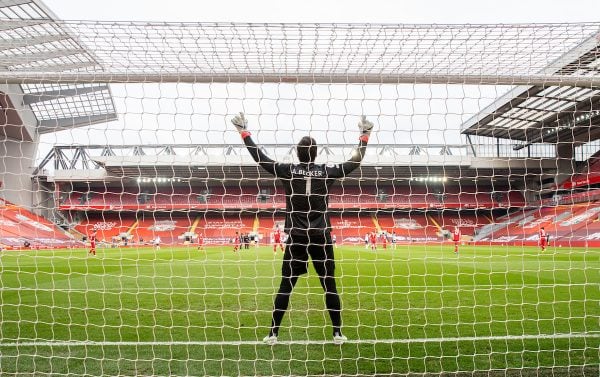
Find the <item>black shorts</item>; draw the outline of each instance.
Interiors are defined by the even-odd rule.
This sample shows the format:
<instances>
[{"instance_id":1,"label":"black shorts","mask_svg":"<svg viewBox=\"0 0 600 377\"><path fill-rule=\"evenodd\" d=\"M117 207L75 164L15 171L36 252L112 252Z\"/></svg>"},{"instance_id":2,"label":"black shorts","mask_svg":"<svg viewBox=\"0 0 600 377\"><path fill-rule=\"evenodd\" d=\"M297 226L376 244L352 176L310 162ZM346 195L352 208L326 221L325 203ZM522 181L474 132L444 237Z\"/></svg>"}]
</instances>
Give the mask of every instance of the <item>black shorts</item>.
<instances>
[{"instance_id":1,"label":"black shorts","mask_svg":"<svg viewBox=\"0 0 600 377\"><path fill-rule=\"evenodd\" d=\"M312 260L313 265L319 277L333 277L335 268L334 255L331 239L329 236L312 236L308 237L302 236L291 236L287 239L282 266L282 277L296 277L301 275L307 273L309 255Z\"/></svg>"}]
</instances>

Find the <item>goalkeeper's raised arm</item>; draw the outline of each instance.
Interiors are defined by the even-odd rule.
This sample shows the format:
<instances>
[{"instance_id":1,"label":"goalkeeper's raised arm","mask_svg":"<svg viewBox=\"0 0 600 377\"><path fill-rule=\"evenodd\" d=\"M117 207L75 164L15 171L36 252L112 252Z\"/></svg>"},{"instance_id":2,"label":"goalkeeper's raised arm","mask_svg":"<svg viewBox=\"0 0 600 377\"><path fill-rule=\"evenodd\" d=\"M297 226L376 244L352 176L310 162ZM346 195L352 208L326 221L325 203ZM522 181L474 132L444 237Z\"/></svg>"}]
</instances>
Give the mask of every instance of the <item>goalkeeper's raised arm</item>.
<instances>
[{"instance_id":1,"label":"goalkeeper's raised arm","mask_svg":"<svg viewBox=\"0 0 600 377\"><path fill-rule=\"evenodd\" d=\"M241 113L230 120L241 136L249 151L254 160L262 167L270 173L276 176L275 166L277 163L271 159L258 148L254 142L251 137L251 133L247 130L248 122L243 112L239 112Z\"/></svg>"},{"instance_id":2,"label":"goalkeeper's raised arm","mask_svg":"<svg viewBox=\"0 0 600 377\"><path fill-rule=\"evenodd\" d=\"M353 151L351 158L347 161L340 165L334 165L333 167L327 166L327 176L330 178L340 178L349 174L359 166L364 157L371 132L374 126L372 122L368 121L363 114L358 124L361 134L359 138L359 144L357 149Z\"/></svg>"},{"instance_id":3,"label":"goalkeeper's raised arm","mask_svg":"<svg viewBox=\"0 0 600 377\"><path fill-rule=\"evenodd\" d=\"M260 166L270 173L282 178L289 177L289 173L285 171L289 164L282 166L285 169L278 169L278 163L270 158L259 148L251 138L251 134L248 130L248 121L245 117L244 113L240 112L241 113L230 120L240 134L252 157ZM342 164L326 167L326 176L329 178L340 178L350 173L359 166L364 156L371 132L374 126L372 122L368 121L365 116L362 116L358 124L360 132L359 143L358 148L353 153L350 159ZM313 139L307 136L301 139L297 148L299 160L303 163L315 163L317 143Z\"/></svg>"}]
</instances>

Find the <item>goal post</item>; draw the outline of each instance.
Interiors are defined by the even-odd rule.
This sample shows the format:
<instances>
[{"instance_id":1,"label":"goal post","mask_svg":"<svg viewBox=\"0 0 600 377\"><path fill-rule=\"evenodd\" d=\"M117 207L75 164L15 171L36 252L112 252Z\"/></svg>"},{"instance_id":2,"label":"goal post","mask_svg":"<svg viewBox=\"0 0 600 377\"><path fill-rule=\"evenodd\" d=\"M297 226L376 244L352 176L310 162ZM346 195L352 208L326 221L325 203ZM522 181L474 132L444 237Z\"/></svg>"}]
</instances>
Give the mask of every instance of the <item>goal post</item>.
<instances>
[{"instance_id":1,"label":"goal post","mask_svg":"<svg viewBox=\"0 0 600 377\"><path fill-rule=\"evenodd\" d=\"M473 376L598 374L600 338L599 254L600 238L600 23L483 25L157 23L0 19L0 375L38 374L69 375L468 375ZM342 332L349 339L334 338L336 309L330 285L311 264L289 293L281 279L291 214L310 219L327 213L332 235L321 239L335 261L335 279L341 303ZM269 337L279 288L290 299L275 345ZM299 164L305 135L318 143L314 163ZM346 175L341 164L355 157L368 140L360 167ZM249 124L239 133L231 119L242 112ZM270 173L265 158L280 162L277 178ZM323 173L337 176L335 185L323 184ZM294 255L294 266L301 272L305 255ZM310 206L301 210L289 203L304 199ZM328 210L312 209L327 197ZM317 255L312 238L303 244ZM295 178L302 186L285 185Z\"/></svg>"},{"instance_id":2,"label":"goal post","mask_svg":"<svg viewBox=\"0 0 600 377\"><path fill-rule=\"evenodd\" d=\"M379 84L478 85L501 85L562 86L579 87L595 89L600 87L600 77L591 76L535 75L462 75L458 74L452 75L380 74L349 74L343 75L266 73L254 74L232 74L182 73L167 72L158 74L154 73L115 73L93 72L0 72L0 82L11 84L36 84L53 83L76 84L101 83L126 84L143 83L183 83L187 84L208 83L230 83L315 84Z\"/></svg>"}]
</instances>

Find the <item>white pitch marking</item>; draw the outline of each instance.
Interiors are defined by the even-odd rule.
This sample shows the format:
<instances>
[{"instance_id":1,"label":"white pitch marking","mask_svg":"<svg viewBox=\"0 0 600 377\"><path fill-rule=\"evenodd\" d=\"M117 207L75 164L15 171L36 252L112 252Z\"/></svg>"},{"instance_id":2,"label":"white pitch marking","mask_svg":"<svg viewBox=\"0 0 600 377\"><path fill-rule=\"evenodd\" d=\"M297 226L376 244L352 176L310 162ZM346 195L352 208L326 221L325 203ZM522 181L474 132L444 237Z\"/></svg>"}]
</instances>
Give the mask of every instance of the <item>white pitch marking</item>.
<instances>
[{"instance_id":1,"label":"white pitch marking","mask_svg":"<svg viewBox=\"0 0 600 377\"><path fill-rule=\"evenodd\" d=\"M98 346L231 346L264 345L263 341L251 340L246 341L141 341L137 342L131 341L36 341L20 342L0 343L0 348L29 347L75 347ZM399 339L367 339L349 340L345 343L358 344L410 344L431 343L454 342L477 341L527 340L550 339L596 338L600 338L600 332L598 333L580 333L525 335L488 336L476 337L427 338ZM333 340L282 340L277 344L286 345L311 345L332 344Z\"/></svg>"},{"instance_id":2,"label":"white pitch marking","mask_svg":"<svg viewBox=\"0 0 600 377\"><path fill-rule=\"evenodd\" d=\"M251 293L256 290L277 290L277 285L271 286L251 286L242 288L232 287L150 287L94 288L81 288L41 287L37 288L27 287L2 287L2 291L34 291L81 292L142 292L165 291L241 291L240 294ZM421 292L428 289L436 290L443 289L457 289L477 288L474 290L507 289L538 288L599 286L599 283L591 283L537 284L482 284L438 285L379 285L375 286L371 285L350 286L346 285L338 285L339 290L350 290L354 289L359 290L376 289L413 288L413 291ZM309 289L312 287L296 286L296 290ZM404 290L396 293L411 293Z\"/></svg>"}]
</instances>

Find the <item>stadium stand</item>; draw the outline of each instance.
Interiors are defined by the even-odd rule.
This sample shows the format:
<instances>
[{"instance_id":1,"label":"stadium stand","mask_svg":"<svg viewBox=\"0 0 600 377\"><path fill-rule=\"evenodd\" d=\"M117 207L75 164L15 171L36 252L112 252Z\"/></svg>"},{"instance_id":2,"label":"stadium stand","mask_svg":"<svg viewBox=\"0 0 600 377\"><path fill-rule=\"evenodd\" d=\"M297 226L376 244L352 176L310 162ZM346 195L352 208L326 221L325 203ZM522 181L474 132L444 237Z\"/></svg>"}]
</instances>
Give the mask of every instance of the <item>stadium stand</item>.
<instances>
[{"instance_id":1,"label":"stadium stand","mask_svg":"<svg viewBox=\"0 0 600 377\"><path fill-rule=\"evenodd\" d=\"M227 243L235 234L227 229L260 234L263 239L268 238L276 222L282 221L283 217L274 214L258 216L256 225L252 216L241 216L231 211L247 210L252 211L270 211L283 209L285 205L284 193L277 188L262 189L256 186L212 186L208 190L191 186L161 188L152 193L142 191L137 187L125 187L120 193L115 190L72 190L59 204L59 209L76 213L85 211L88 217L76 229L86 235L93 229L100 230L99 239L110 240L126 233L133 241L154 239L159 234L164 243L179 243L182 234L189 231L196 218L200 219L193 228L195 233L203 233L207 243ZM340 243L362 242L366 233L371 231L396 233L401 241L412 242L432 242L441 240L442 231L458 224L464 234L474 235L475 229L491 222L488 217L476 215L478 209L510 208L523 206L525 202L522 194L518 192L504 192L500 197L501 201L494 199L488 191L478 192L475 187L461 187L449 185L440 193L424 185L400 186L340 186L333 188L330 197L331 218L334 232ZM217 215L202 211L218 210L226 212ZM376 221L371 218L371 213L377 214ZM462 209L468 210L466 214L458 213Z\"/></svg>"},{"instance_id":2,"label":"stadium stand","mask_svg":"<svg viewBox=\"0 0 600 377\"><path fill-rule=\"evenodd\" d=\"M150 214L150 216L146 216L142 219L138 218L136 227L130 231L134 240L148 242L159 237L164 244L175 244L184 242L183 234L188 231L193 221L187 215L174 215L166 216L162 214Z\"/></svg>"},{"instance_id":3,"label":"stadium stand","mask_svg":"<svg viewBox=\"0 0 600 377\"><path fill-rule=\"evenodd\" d=\"M128 233L129 231L136 222L135 216L111 212L99 213L89 212L88 215L74 228L83 235L88 235L95 231L97 234L97 239L101 242L112 242L114 238L118 238L119 235Z\"/></svg>"},{"instance_id":4,"label":"stadium stand","mask_svg":"<svg viewBox=\"0 0 600 377\"><path fill-rule=\"evenodd\" d=\"M230 244L234 242L236 232L243 233L250 233L254 231L254 225L256 216L247 214L243 215L221 213L223 214L208 214L201 216L196 232L204 235L204 239L207 244Z\"/></svg>"},{"instance_id":5,"label":"stadium stand","mask_svg":"<svg viewBox=\"0 0 600 377\"><path fill-rule=\"evenodd\" d=\"M486 225L491 223L492 221L489 216L483 214L445 210L435 216L432 213L431 218L438 224L440 228L451 232L455 227L459 228L463 236L472 236L475 234L475 230L481 228Z\"/></svg>"},{"instance_id":6,"label":"stadium stand","mask_svg":"<svg viewBox=\"0 0 600 377\"><path fill-rule=\"evenodd\" d=\"M27 248L70 247L81 244L57 226L44 218L33 213L22 207L0 199L0 243L6 248L23 248L27 242Z\"/></svg>"},{"instance_id":7,"label":"stadium stand","mask_svg":"<svg viewBox=\"0 0 600 377\"><path fill-rule=\"evenodd\" d=\"M435 242L443 240L439 234L441 233L438 227L425 212L412 211L410 212L396 212L392 215L378 215L378 222L381 229L389 234L396 233L397 239L400 243L407 242Z\"/></svg>"},{"instance_id":8,"label":"stadium stand","mask_svg":"<svg viewBox=\"0 0 600 377\"><path fill-rule=\"evenodd\" d=\"M284 227L285 219L283 216L278 214L266 215L263 214L256 217L255 228L252 230L258 234L262 243L272 243L272 235L275 230L277 226L283 231Z\"/></svg>"},{"instance_id":9,"label":"stadium stand","mask_svg":"<svg viewBox=\"0 0 600 377\"><path fill-rule=\"evenodd\" d=\"M202 190L188 189L163 190L152 194L137 191L136 187L120 193L110 192L73 192L58 206L62 210L166 210L189 209L214 209L231 208L282 209L286 206L283 192L278 189L260 197L260 190L256 186L248 187L236 187L219 187L211 190L209 195L201 194ZM379 190L387 193L383 196L378 194L376 187L360 187L335 187L330 194L330 209L345 209L356 208L357 204L362 208L409 208L414 209L441 208L504 208L521 207L526 204L522 193L514 191L506 192L499 196L503 200L494 200L488 191L478 192L473 187L469 188L450 187L442 193L429 192L426 187L390 187Z\"/></svg>"},{"instance_id":10,"label":"stadium stand","mask_svg":"<svg viewBox=\"0 0 600 377\"><path fill-rule=\"evenodd\" d=\"M556 239L558 245L584 246L597 245L599 239L598 234L600 214L600 207L596 201L592 203L569 207L567 209L575 209L570 214L557 222L556 227L557 228Z\"/></svg>"},{"instance_id":11,"label":"stadium stand","mask_svg":"<svg viewBox=\"0 0 600 377\"><path fill-rule=\"evenodd\" d=\"M567 240L562 240L563 242L559 239L559 245L563 245L565 244L576 246L597 246L600 242L600 221L598 207L594 207L594 209L581 214L589 219L570 233ZM571 224L568 220L575 221L579 219L570 219L565 221L560 225L570 226Z\"/></svg>"},{"instance_id":12,"label":"stadium stand","mask_svg":"<svg viewBox=\"0 0 600 377\"><path fill-rule=\"evenodd\" d=\"M600 184L600 152L597 152L588 159L582 169L578 173L574 174L570 178L566 180L558 187L566 190L593 185Z\"/></svg>"},{"instance_id":13,"label":"stadium stand","mask_svg":"<svg viewBox=\"0 0 600 377\"><path fill-rule=\"evenodd\" d=\"M498 218L496 222L480 229L474 240L495 243L525 245L536 245L539 238L539 228L544 227L554 245L562 246L587 246L586 242L591 243L597 239L596 229L600 228L598 222L600 207L594 202L575 205L544 207L534 209L518 211L509 216Z\"/></svg>"},{"instance_id":14,"label":"stadium stand","mask_svg":"<svg viewBox=\"0 0 600 377\"><path fill-rule=\"evenodd\" d=\"M541 207L528 207L522 191L505 189L497 190L483 187L451 185L441 186L411 185L383 186L336 186L330 194L331 219L334 233L340 243L362 243L366 233L372 231L397 235L399 242L439 242L444 240L444 234L458 225L464 237L477 243L536 245L539 228L544 225L555 245L578 245L595 241L597 224L595 195L600 196L600 189L581 187L579 192L541 201ZM86 192L75 190L67 194L58 206L62 211L86 212L88 218L76 227L77 231L87 235L93 229L100 230L99 239L110 240L126 233L134 240L151 240L158 234L165 243L181 243L183 233L203 234L207 243L230 243L236 230L259 235L262 242L268 241L276 223L283 223L283 216L276 213L285 206L283 191L271 185L266 189L255 186L226 186L218 185L207 190L193 186L158 188L155 193L141 192L138 187L126 187L120 190L90 190ZM239 215L240 210L246 210L252 214ZM376 214L375 222L370 215Z\"/></svg>"},{"instance_id":15,"label":"stadium stand","mask_svg":"<svg viewBox=\"0 0 600 377\"><path fill-rule=\"evenodd\" d=\"M332 235L336 235L337 239L337 242L345 244L359 244L363 243L365 234L372 231L375 231L375 226L370 215L358 213L359 212L349 212L347 213L338 213L331 216L330 219L332 227Z\"/></svg>"}]
</instances>

